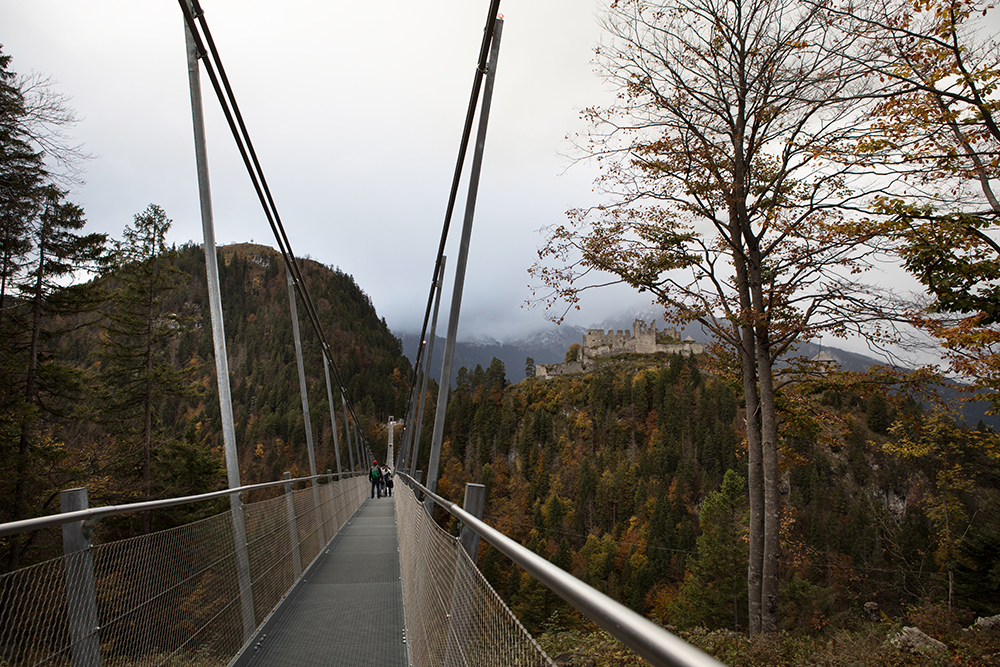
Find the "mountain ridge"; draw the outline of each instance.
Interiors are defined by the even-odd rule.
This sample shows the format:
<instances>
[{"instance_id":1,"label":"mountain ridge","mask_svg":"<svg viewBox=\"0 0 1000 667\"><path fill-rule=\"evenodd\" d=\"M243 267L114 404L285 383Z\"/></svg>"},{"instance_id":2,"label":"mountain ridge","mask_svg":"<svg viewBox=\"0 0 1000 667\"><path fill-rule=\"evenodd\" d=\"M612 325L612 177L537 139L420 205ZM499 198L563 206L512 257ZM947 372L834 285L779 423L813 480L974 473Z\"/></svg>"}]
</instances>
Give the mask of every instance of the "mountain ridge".
<instances>
[{"instance_id":1,"label":"mountain ridge","mask_svg":"<svg viewBox=\"0 0 1000 667\"><path fill-rule=\"evenodd\" d=\"M631 330L636 320L645 322L656 321L658 328L664 328L662 312L654 307L604 318L601 322L586 327L565 324L532 333L523 337L500 340L484 337L457 342L452 370L452 386L461 367L472 370L478 365L486 369L495 357L504 364L508 380L515 384L527 378L527 359L533 360L531 365L561 363L570 345L581 342L587 329L616 330ZM797 347L797 356L812 358L822 351L830 355L841 369L853 372L863 372L874 366L888 365L886 361L826 344L804 342ZM966 402L961 411L967 423L973 427L980 421L995 429L1000 429L1000 416L987 414L988 405L981 402ZM445 338L438 336L435 341L430 369L431 377L440 382ZM393 333L402 343L403 354L413 364L420 337L415 333ZM711 342L711 337L697 327L690 326L678 330L682 339L689 336L697 342L705 344ZM943 398L950 403L956 402L961 391L960 385L942 387Z\"/></svg>"}]
</instances>

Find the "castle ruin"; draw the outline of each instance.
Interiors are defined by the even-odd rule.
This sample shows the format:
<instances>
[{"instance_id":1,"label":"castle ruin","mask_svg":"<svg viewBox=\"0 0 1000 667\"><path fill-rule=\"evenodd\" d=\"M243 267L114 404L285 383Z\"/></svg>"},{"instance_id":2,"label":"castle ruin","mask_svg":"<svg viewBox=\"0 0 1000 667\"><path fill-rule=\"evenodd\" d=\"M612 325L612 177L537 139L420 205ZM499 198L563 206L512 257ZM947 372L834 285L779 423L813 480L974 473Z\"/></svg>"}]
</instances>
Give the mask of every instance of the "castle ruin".
<instances>
[{"instance_id":1,"label":"castle ruin","mask_svg":"<svg viewBox=\"0 0 1000 667\"><path fill-rule=\"evenodd\" d=\"M658 332L655 320L648 324L637 319L633 324L633 330L604 331L599 329L590 329L585 332L577 361L558 364L537 364L535 378L540 379L585 372L594 359L610 357L623 354L653 354L658 353L691 355L704 353L703 346L693 340L690 336L684 341L680 340L676 329L670 328ZM669 339L659 343L658 338Z\"/></svg>"}]
</instances>

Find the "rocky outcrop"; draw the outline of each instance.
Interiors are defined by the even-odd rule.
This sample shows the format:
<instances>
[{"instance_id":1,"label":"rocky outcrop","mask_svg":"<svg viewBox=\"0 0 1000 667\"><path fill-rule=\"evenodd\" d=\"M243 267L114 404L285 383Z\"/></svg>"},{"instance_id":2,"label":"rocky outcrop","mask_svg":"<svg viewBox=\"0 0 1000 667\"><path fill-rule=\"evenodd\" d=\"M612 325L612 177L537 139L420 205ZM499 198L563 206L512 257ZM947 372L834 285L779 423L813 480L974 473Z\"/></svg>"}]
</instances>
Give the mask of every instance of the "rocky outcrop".
<instances>
[{"instance_id":1,"label":"rocky outcrop","mask_svg":"<svg viewBox=\"0 0 1000 667\"><path fill-rule=\"evenodd\" d=\"M996 615L989 617L980 617L976 619L973 627L977 629L986 630L995 630L1000 629L1000 615Z\"/></svg>"},{"instance_id":2,"label":"rocky outcrop","mask_svg":"<svg viewBox=\"0 0 1000 667\"><path fill-rule=\"evenodd\" d=\"M890 639L889 643L901 650L926 655L945 653L949 650L945 644L927 635L916 627L904 627L899 635Z\"/></svg>"}]
</instances>

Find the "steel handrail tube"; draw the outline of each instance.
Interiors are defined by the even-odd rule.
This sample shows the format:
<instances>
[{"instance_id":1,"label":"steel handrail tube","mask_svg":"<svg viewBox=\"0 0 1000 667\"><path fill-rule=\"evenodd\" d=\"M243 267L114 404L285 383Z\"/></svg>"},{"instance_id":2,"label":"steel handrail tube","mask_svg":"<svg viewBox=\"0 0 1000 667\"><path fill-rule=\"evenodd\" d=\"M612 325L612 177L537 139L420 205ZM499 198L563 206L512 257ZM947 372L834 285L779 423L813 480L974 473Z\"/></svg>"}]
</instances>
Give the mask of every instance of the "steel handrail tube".
<instances>
[{"instance_id":1,"label":"steel handrail tube","mask_svg":"<svg viewBox=\"0 0 1000 667\"><path fill-rule=\"evenodd\" d=\"M83 520L92 524L104 518L121 514L139 512L209 500L249 491L282 485L288 483L303 482L322 478L356 476L358 472L322 474L292 479L248 485L209 493L121 505L100 507L39 517L0 524L0 537L2 537Z\"/></svg>"},{"instance_id":2,"label":"steel handrail tube","mask_svg":"<svg viewBox=\"0 0 1000 667\"><path fill-rule=\"evenodd\" d=\"M398 476L406 479L411 487L420 489L424 494L446 510L568 603L625 644L653 665L676 667L725 667L723 663L585 583L481 521L455 504L432 492L405 473L399 471Z\"/></svg>"}]
</instances>

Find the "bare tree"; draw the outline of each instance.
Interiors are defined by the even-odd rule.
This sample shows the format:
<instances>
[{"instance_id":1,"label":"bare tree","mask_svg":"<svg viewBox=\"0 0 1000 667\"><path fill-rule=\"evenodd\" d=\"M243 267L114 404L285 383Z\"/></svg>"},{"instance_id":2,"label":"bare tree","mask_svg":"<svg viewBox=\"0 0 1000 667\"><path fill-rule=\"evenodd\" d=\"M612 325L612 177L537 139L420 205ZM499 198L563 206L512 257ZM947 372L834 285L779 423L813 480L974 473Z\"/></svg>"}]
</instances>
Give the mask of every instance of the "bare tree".
<instances>
[{"instance_id":1,"label":"bare tree","mask_svg":"<svg viewBox=\"0 0 1000 667\"><path fill-rule=\"evenodd\" d=\"M603 169L597 184L611 201L597 209L571 211L569 223L552 227L531 273L552 291L543 297L551 307L561 300L574 304L586 289L616 281L651 293L676 323L699 322L729 349L745 398L751 520L748 575L750 632L772 632L776 627L780 523L776 360L801 341L823 332L880 334L868 326L898 317L902 306L887 291L859 279L884 250L878 230L852 220L850 210L860 196L850 190L856 172L828 160L853 143L868 105L867 73L844 56L851 44L817 9L791 0L678 0L674 2L613 1L602 20L610 39L596 50L599 69L618 92L617 104L584 112L591 126L581 159L596 159Z\"/></svg>"},{"instance_id":2,"label":"bare tree","mask_svg":"<svg viewBox=\"0 0 1000 667\"><path fill-rule=\"evenodd\" d=\"M1000 44L987 34L981 19L992 6L978 0L932 0L924 4L898 0L877 0L862 4L822 3L825 14L855 41L856 49L845 56L892 88L873 110L864 141L857 146L856 158L896 179L894 192L942 217L958 212L995 221L1000 215L1000 202L996 190L1000 176L1000 104L994 92L1000 81Z\"/></svg>"},{"instance_id":3,"label":"bare tree","mask_svg":"<svg viewBox=\"0 0 1000 667\"><path fill-rule=\"evenodd\" d=\"M22 123L28 142L46 158L48 176L53 182L65 187L82 183L82 164L93 156L83 148L82 144L74 143L67 133L68 129L76 126L80 119L70 104L70 98L54 89L55 83L51 77L33 72L26 75L20 75L17 84L24 99L24 112Z\"/></svg>"}]
</instances>

